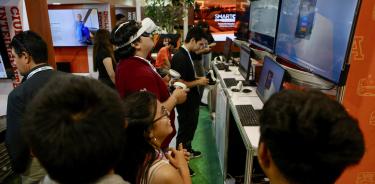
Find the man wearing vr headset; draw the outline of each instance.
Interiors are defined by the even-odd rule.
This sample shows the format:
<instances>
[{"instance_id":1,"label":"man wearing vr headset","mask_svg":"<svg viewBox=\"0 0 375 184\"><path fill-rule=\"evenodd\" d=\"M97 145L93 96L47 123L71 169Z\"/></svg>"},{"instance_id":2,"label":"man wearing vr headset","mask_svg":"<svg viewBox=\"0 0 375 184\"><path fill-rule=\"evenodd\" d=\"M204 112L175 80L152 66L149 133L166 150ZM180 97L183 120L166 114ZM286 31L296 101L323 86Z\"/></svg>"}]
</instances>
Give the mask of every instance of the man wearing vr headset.
<instances>
[{"instance_id":1,"label":"man wearing vr headset","mask_svg":"<svg viewBox=\"0 0 375 184\"><path fill-rule=\"evenodd\" d=\"M111 42L117 47L115 51L115 57L118 62L118 65L116 71L116 88L122 98L132 93L139 91L148 91L154 93L163 105L170 113L171 122L173 129L173 133L163 142L162 147L167 148L176 132L174 124L175 114L173 109L178 104L184 103L187 95L185 91L181 89L176 89L170 94L167 87L161 77L151 63L146 58L154 46L154 44L151 33L158 27L155 24L150 18L146 18L140 22L132 21L119 23L112 31L111 36Z\"/></svg>"}]
</instances>

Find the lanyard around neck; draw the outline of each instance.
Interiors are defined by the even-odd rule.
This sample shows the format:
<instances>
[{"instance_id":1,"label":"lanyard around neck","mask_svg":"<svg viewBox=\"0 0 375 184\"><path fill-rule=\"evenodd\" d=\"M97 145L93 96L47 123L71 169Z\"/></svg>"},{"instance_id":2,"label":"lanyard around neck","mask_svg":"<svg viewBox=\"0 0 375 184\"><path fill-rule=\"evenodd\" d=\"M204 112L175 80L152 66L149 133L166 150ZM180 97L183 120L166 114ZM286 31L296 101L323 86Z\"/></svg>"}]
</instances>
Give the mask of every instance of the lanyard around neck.
<instances>
[{"instance_id":1,"label":"lanyard around neck","mask_svg":"<svg viewBox=\"0 0 375 184\"><path fill-rule=\"evenodd\" d=\"M31 78L32 76L39 72L47 70L52 70L54 69L50 66L45 66L38 68L34 70L27 75L27 79Z\"/></svg>"},{"instance_id":2,"label":"lanyard around neck","mask_svg":"<svg viewBox=\"0 0 375 184\"><path fill-rule=\"evenodd\" d=\"M156 69L150 62L150 61L147 60L139 56L133 56L137 58L138 58L147 63L156 74L161 77L159 73L158 73Z\"/></svg>"},{"instance_id":3,"label":"lanyard around neck","mask_svg":"<svg viewBox=\"0 0 375 184\"><path fill-rule=\"evenodd\" d=\"M194 76L197 77L194 65L194 61L193 61L189 51L185 46L185 45L180 46L184 49L185 49L186 53L187 52L192 65L194 73Z\"/></svg>"}]
</instances>

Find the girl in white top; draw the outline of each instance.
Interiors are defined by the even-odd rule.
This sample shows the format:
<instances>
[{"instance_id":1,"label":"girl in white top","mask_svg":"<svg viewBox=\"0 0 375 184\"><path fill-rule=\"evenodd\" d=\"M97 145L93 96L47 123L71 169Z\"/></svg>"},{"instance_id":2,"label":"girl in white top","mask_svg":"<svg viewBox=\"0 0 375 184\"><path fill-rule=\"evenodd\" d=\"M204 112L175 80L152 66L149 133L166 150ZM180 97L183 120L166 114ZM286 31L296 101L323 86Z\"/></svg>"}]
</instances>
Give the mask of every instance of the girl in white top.
<instances>
[{"instance_id":1,"label":"girl in white top","mask_svg":"<svg viewBox=\"0 0 375 184\"><path fill-rule=\"evenodd\" d=\"M139 184L190 184L191 180L187 162L188 158L186 150L180 144L178 149L170 148L168 153L166 155L160 147L163 141L173 130L170 123L169 114L168 110L159 102L154 94L145 91L141 91L128 96L124 99L125 111L125 118L128 125L126 132L127 138L126 152L116 171L116 172L124 177L124 179L132 183Z\"/></svg>"}]
</instances>

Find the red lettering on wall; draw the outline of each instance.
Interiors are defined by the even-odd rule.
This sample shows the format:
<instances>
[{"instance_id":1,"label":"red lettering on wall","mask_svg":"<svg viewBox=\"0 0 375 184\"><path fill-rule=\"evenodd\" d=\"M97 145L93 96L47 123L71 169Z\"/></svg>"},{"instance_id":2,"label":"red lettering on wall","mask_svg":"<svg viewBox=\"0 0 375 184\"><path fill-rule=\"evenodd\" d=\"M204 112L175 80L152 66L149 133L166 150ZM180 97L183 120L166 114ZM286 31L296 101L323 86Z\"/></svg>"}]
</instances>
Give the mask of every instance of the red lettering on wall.
<instances>
[{"instance_id":1,"label":"red lettering on wall","mask_svg":"<svg viewBox=\"0 0 375 184\"><path fill-rule=\"evenodd\" d=\"M103 29L102 16L102 12L98 12L98 16L99 28L102 29Z\"/></svg>"},{"instance_id":2,"label":"red lettering on wall","mask_svg":"<svg viewBox=\"0 0 375 184\"><path fill-rule=\"evenodd\" d=\"M5 7L0 7L0 29L4 31L9 31L7 18L6 13Z\"/></svg>"},{"instance_id":3,"label":"red lettering on wall","mask_svg":"<svg viewBox=\"0 0 375 184\"><path fill-rule=\"evenodd\" d=\"M19 11L18 7L11 7L10 10L12 16L15 15L19 15Z\"/></svg>"},{"instance_id":4,"label":"red lettering on wall","mask_svg":"<svg viewBox=\"0 0 375 184\"><path fill-rule=\"evenodd\" d=\"M0 7L0 28L2 31L4 42L7 49L7 53L9 57L12 67L14 74L15 74L13 82L13 86L15 87L19 85L20 83L20 77L15 63L14 58L12 55L11 50L9 46L11 42L11 35L10 30L14 31L15 35L16 34L22 31L22 26L21 17L19 13L19 8L17 7ZM8 17L11 17L11 22L8 22ZM12 25L13 29L8 28Z\"/></svg>"},{"instance_id":5,"label":"red lettering on wall","mask_svg":"<svg viewBox=\"0 0 375 184\"><path fill-rule=\"evenodd\" d=\"M3 29L2 32L3 30L3 39L5 43L5 45L9 45L11 41L10 35L9 31L5 31L5 33Z\"/></svg>"},{"instance_id":6,"label":"red lettering on wall","mask_svg":"<svg viewBox=\"0 0 375 184\"><path fill-rule=\"evenodd\" d=\"M1 6L3 7L0 7L0 20L7 20L6 11L5 12L5 7Z\"/></svg>"},{"instance_id":7,"label":"red lettering on wall","mask_svg":"<svg viewBox=\"0 0 375 184\"><path fill-rule=\"evenodd\" d=\"M18 7L11 7L10 11L12 16L12 21L13 29L14 27L16 31L20 31L21 30L22 32L22 25L21 18L20 16Z\"/></svg>"},{"instance_id":8,"label":"red lettering on wall","mask_svg":"<svg viewBox=\"0 0 375 184\"><path fill-rule=\"evenodd\" d=\"M109 23L108 18L108 11L103 11L103 15L104 29L109 29L109 24L108 21Z\"/></svg>"}]
</instances>

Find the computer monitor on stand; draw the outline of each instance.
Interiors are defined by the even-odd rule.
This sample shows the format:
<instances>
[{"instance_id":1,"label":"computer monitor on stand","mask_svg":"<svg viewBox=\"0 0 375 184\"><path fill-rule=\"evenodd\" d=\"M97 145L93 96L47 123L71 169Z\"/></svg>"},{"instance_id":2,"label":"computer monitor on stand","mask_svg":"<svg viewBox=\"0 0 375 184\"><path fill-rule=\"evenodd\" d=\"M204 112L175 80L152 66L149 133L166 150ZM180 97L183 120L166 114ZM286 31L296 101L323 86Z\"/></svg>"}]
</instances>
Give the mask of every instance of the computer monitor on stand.
<instances>
[{"instance_id":1,"label":"computer monitor on stand","mask_svg":"<svg viewBox=\"0 0 375 184\"><path fill-rule=\"evenodd\" d=\"M250 57L250 49L248 47L242 46L241 45L240 52L240 59L238 69L239 73L242 75L246 82L247 81L248 81L250 77L251 64Z\"/></svg>"},{"instance_id":2,"label":"computer monitor on stand","mask_svg":"<svg viewBox=\"0 0 375 184\"><path fill-rule=\"evenodd\" d=\"M264 103L275 93L281 91L285 72L285 69L279 64L271 58L265 55L263 67L260 75L259 80L258 86L256 91L259 97L262 101Z\"/></svg>"},{"instance_id":3,"label":"computer monitor on stand","mask_svg":"<svg viewBox=\"0 0 375 184\"><path fill-rule=\"evenodd\" d=\"M255 81L255 77L251 60L251 51L249 47L242 45L240 49L240 59L238 69L239 73L242 75L245 80L243 82L244 86L256 86Z\"/></svg>"}]
</instances>

